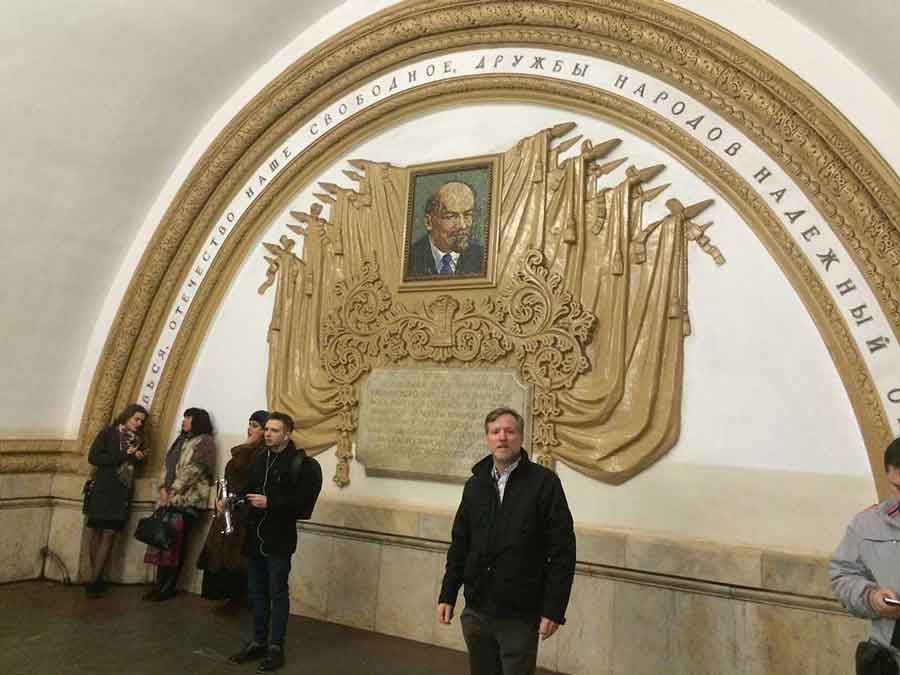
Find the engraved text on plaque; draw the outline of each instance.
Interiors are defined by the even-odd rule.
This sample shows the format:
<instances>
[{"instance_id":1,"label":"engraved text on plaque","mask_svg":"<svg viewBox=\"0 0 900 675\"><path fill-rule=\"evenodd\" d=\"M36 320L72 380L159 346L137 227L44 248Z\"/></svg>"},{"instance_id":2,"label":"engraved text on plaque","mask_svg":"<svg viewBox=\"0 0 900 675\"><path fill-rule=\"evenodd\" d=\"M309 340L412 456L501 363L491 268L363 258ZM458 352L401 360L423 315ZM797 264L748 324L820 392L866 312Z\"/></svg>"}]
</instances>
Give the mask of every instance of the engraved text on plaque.
<instances>
[{"instance_id":1,"label":"engraved text on plaque","mask_svg":"<svg viewBox=\"0 0 900 675\"><path fill-rule=\"evenodd\" d=\"M373 369L362 388L356 455L369 474L457 481L464 480L470 475L472 465L488 454L482 420L489 411L500 406L509 406L519 411L526 418L525 446L530 435L530 415L531 387L518 382L515 370L477 368L465 369L415 368Z\"/></svg>"}]
</instances>

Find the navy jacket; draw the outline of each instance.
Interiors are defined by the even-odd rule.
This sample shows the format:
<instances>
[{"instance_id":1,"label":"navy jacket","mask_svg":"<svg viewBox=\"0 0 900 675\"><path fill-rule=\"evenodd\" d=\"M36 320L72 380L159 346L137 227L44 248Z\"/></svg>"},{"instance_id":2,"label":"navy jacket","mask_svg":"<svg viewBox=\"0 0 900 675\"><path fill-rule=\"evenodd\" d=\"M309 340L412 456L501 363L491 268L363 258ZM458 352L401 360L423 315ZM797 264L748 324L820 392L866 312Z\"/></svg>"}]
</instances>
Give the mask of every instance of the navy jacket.
<instances>
[{"instance_id":1,"label":"navy jacket","mask_svg":"<svg viewBox=\"0 0 900 675\"><path fill-rule=\"evenodd\" d=\"M572 517L559 478L552 472L530 461L523 449L519 464L509 477L501 504L491 473L493 458L488 456L473 466L473 476L467 480L452 529L452 536L439 602L455 605L459 588L465 583L466 606L493 616L546 617L562 625L574 577L576 545Z\"/></svg>"}]
</instances>

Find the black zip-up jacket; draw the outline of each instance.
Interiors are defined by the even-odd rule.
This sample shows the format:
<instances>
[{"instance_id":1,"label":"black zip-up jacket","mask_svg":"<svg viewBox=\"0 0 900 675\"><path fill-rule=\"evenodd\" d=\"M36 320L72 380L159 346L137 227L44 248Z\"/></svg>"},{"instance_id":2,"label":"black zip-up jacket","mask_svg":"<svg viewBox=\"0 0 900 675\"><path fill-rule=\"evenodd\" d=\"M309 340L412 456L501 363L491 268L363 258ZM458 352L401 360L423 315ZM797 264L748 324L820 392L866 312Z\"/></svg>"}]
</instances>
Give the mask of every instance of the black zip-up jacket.
<instances>
[{"instance_id":1,"label":"black zip-up jacket","mask_svg":"<svg viewBox=\"0 0 900 675\"><path fill-rule=\"evenodd\" d=\"M473 476L467 480L453 525L451 542L439 602L455 605L459 588L464 582L466 606L493 616L545 617L562 625L574 577L576 549L573 521L560 481L556 474L529 460L527 454L521 449L520 461L509 477L501 504L492 475L493 457L489 455L473 467Z\"/></svg>"},{"instance_id":2,"label":"black zip-up jacket","mask_svg":"<svg viewBox=\"0 0 900 675\"><path fill-rule=\"evenodd\" d=\"M279 453L273 453L264 447L257 451L250 468L250 476L244 494L264 494L267 498L267 509L258 509L245 504L248 515L248 528L245 546L245 555L251 555L255 550L267 555L283 557L292 555L297 546L297 516L303 501L299 483L292 474L291 468L294 458L306 456L304 450L297 448L290 439L285 449Z\"/></svg>"}]
</instances>

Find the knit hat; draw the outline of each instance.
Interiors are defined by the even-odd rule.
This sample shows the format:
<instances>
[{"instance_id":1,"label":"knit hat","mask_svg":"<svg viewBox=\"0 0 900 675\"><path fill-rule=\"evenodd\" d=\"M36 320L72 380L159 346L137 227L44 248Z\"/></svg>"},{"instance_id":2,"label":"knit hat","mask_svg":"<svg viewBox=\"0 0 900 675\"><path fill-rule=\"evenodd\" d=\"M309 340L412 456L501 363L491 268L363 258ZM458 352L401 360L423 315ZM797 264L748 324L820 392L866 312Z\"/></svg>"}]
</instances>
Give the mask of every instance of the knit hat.
<instances>
[{"instance_id":1,"label":"knit hat","mask_svg":"<svg viewBox=\"0 0 900 675\"><path fill-rule=\"evenodd\" d=\"M264 426L268 419L269 415L268 411L264 410L258 410L250 415L249 421L257 422L260 426Z\"/></svg>"}]
</instances>

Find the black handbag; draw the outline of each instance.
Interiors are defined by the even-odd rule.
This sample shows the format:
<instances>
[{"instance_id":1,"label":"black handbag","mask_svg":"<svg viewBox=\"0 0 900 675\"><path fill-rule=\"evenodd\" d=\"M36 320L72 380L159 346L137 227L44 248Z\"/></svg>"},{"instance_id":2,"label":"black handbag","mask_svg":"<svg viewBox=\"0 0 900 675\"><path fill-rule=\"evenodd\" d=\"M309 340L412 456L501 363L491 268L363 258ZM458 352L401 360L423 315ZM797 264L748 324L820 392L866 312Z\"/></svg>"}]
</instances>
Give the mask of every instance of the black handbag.
<instances>
[{"instance_id":1,"label":"black handbag","mask_svg":"<svg viewBox=\"0 0 900 675\"><path fill-rule=\"evenodd\" d=\"M83 499L82 510L82 514L87 514L90 507L90 502L95 486L95 479L89 479L85 481L82 492Z\"/></svg>"},{"instance_id":2,"label":"black handbag","mask_svg":"<svg viewBox=\"0 0 900 675\"><path fill-rule=\"evenodd\" d=\"M158 508L154 513L147 517L140 519L133 536L139 541L157 549L167 550L171 543L171 535L168 524L168 519L164 508Z\"/></svg>"},{"instance_id":3,"label":"black handbag","mask_svg":"<svg viewBox=\"0 0 900 675\"><path fill-rule=\"evenodd\" d=\"M857 675L898 675L898 665L891 651L883 646L869 640L858 643L856 651L856 669Z\"/></svg>"}]
</instances>

